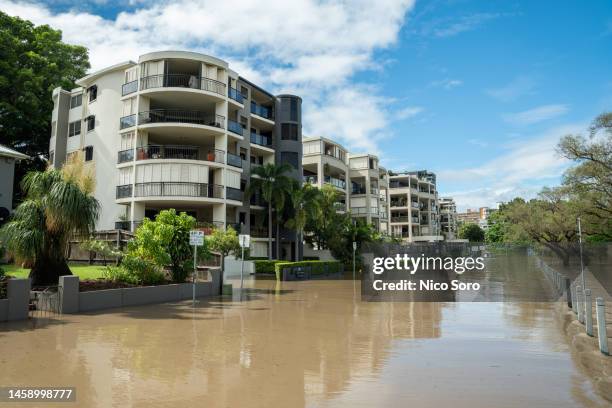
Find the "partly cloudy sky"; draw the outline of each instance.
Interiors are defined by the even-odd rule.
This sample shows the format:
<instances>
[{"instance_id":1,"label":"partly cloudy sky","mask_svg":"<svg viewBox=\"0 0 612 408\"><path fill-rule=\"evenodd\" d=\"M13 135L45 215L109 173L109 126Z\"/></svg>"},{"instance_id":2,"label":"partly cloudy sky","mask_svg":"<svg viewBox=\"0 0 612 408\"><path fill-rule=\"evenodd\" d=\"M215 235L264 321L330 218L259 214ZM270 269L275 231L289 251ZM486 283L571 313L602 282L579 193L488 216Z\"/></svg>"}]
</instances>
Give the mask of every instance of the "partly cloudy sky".
<instances>
[{"instance_id":1,"label":"partly cloudy sky","mask_svg":"<svg viewBox=\"0 0 612 408\"><path fill-rule=\"evenodd\" d=\"M353 152L377 152L386 168L398 170L430 169L437 173L440 193L455 196L460 208L493 205L518 195L532 196L544 185L555 185L568 164L556 155L555 145L562 134L582 131L596 114L612 108L612 3L604 0L585 2L574 0L560 2L436 0L321 1L309 0L277 1L133 0L115 3L109 0L53 0L48 2L0 0L0 11L61 29L66 42L87 46L93 70L127 60L136 60L140 54L155 50L176 49L198 51L227 60L236 72L276 93L296 93L303 97L304 134L324 136L338 140Z\"/></svg>"}]
</instances>

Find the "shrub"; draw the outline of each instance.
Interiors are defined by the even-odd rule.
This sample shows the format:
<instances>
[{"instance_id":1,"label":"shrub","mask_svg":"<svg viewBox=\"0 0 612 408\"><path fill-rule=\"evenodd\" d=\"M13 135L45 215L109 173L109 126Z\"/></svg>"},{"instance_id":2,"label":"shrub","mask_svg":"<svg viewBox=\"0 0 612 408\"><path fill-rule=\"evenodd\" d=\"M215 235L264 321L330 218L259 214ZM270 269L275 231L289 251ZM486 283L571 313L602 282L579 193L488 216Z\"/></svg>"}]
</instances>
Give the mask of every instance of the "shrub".
<instances>
[{"instance_id":1,"label":"shrub","mask_svg":"<svg viewBox=\"0 0 612 408\"><path fill-rule=\"evenodd\" d=\"M253 262L255 266L255 273L268 274L274 274L275 272L275 265L282 262L285 263L286 261L273 260L269 260L265 259L267 260L257 260L253 261Z\"/></svg>"},{"instance_id":2,"label":"shrub","mask_svg":"<svg viewBox=\"0 0 612 408\"><path fill-rule=\"evenodd\" d=\"M292 268L299 267L310 267L310 275L320 275L337 273L342 271L342 266L341 262L337 261L302 261L300 262L277 262L274 266L277 280L281 280L282 276L282 270L288 267Z\"/></svg>"},{"instance_id":3,"label":"shrub","mask_svg":"<svg viewBox=\"0 0 612 408\"><path fill-rule=\"evenodd\" d=\"M127 254L123 260L121 267L118 269L123 269L123 272L117 272L117 277L122 277L124 282L139 284L152 285L161 283L166 279L162 269L152 261L135 256L131 254Z\"/></svg>"}]
</instances>

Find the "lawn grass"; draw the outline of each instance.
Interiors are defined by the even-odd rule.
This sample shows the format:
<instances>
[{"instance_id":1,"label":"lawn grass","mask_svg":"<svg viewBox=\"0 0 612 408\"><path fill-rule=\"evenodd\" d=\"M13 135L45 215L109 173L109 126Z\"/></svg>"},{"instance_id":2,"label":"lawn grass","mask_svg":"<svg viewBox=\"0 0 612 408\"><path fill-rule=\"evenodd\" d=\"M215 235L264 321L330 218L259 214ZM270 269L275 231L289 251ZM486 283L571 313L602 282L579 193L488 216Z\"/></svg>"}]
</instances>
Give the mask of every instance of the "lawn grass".
<instances>
[{"instance_id":1,"label":"lawn grass","mask_svg":"<svg viewBox=\"0 0 612 408\"><path fill-rule=\"evenodd\" d=\"M103 277L103 272L105 269L105 267L100 265L92 265L72 264L68 266L73 274L79 276L81 280L90 279L95 279ZM1 268L5 271L6 275L10 275L17 278L26 278L28 275L30 270L26 268L22 268L16 265L12 264L10 265L0 265Z\"/></svg>"}]
</instances>

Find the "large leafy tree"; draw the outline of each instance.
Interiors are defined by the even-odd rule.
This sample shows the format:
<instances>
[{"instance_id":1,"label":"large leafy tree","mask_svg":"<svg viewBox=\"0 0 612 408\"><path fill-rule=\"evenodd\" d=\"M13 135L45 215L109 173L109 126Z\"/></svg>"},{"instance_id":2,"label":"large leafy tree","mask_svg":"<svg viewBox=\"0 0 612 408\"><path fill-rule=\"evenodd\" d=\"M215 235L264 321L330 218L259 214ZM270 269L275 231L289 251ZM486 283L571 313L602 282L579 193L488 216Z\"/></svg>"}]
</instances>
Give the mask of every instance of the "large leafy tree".
<instances>
[{"instance_id":1,"label":"large leafy tree","mask_svg":"<svg viewBox=\"0 0 612 408\"><path fill-rule=\"evenodd\" d=\"M268 237L269 241L268 250L268 259L272 260L272 216L273 208L278 214L282 213L285 206L287 195L291 189L291 179L286 175L293 168L287 164L276 165L271 163L252 168L251 179L247 191L247 196L249 197L259 192L267 203L268 211ZM280 227L277 222L276 254L278 259L280 244L279 231Z\"/></svg>"},{"instance_id":2,"label":"large leafy tree","mask_svg":"<svg viewBox=\"0 0 612 408\"><path fill-rule=\"evenodd\" d=\"M94 183L90 167L85 166L78 155L60 170L50 169L43 172L29 172L21 183L26 198L17 208L11 220L0 230L0 234L8 249L20 260L31 266L30 277L34 285L52 285L57 284L59 276L72 274L65 259L67 245L71 234L76 233L87 236L94 230L99 211L99 204L93 195Z\"/></svg>"},{"instance_id":3,"label":"large leafy tree","mask_svg":"<svg viewBox=\"0 0 612 408\"><path fill-rule=\"evenodd\" d=\"M219 253L221 256L221 283L223 286L224 262L226 256L232 254L238 257L241 252L241 249L237 233L232 227L227 227L227 230L219 229L215 229L211 235L207 237L207 244L211 251Z\"/></svg>"},{"instance_id":4,"label":"large leafy tree","mask_svg":"<svg viewBox=\"0 0 612 408\"><path fill-rule=\"evenodd\" d=\"M471 242L483 242L485 238L485 234L483 230L477 224L471 223L466 223L460 227L458 232L459 238L467 239Z\"/></svg>"},{"instance_id":5,"label":"large leafy tree","mask_svg":"<svg viewBox=\"0 0 612 408\"><path fill-rule=\"evenodd\" d=\"M318 202L317 200L318 190L310 184L300 185L299 182L295 181L289 194L290 199L293 209L292 208L293 214L286 222L286 226L296 231L295 252L297 259L299 256L299 243L304 240L302 238L308 219L315 217L318 212Z\"/></svg>"},{"instance_id":6,"label":"large leafy tree","mask_svg":"<svg viewBox=\"0 0 612 408\"><path fill-rule=\"evenodd\" d=\"M53 104L51 96L53 89L60 86L66 89L75 88L75 80L85 75L90 66L86 47L70 45L62 42L62 33L46 25L36 26L29 21L0 12L0 142L31 156L35 160L19 162L16 169L16 186L28 170L43 170L45 165L39 156L46 156L48 152ZM20 198L17 187L16 198Z\"/></svg>"}]
</instances>

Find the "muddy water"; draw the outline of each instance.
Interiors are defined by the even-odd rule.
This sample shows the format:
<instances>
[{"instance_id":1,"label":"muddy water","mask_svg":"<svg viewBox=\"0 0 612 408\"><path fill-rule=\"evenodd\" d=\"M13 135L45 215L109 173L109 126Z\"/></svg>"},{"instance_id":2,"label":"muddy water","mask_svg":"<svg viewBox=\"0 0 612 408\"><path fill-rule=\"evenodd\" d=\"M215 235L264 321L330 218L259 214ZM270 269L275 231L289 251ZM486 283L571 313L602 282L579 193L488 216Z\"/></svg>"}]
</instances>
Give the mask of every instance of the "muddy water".
<instances>
[{"instance_id":1,"label":"muddy water","mask_svg":"<svg viewBox=\"0 0 612 408\"><path fill-rule=\"evenodd\" d=\"M352 407L405 406L434 407L552 407L607 406L593 391L588 378L575 366L551 303L361 303L358 290L351 281L274 282L261 280L247 283L251 287L249 299L200 302L194 310L189 303L129 308L111 313L71 316L25 324L0 324L0 386L76 386L78 403L59 406L100 407Z\"/></svg>"}]
</instances>

